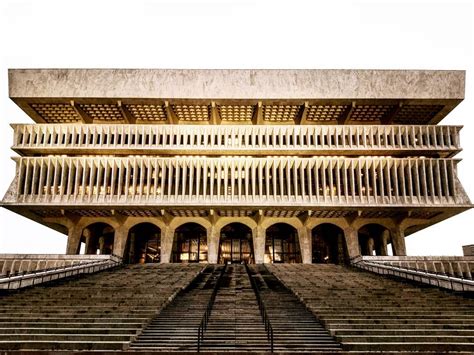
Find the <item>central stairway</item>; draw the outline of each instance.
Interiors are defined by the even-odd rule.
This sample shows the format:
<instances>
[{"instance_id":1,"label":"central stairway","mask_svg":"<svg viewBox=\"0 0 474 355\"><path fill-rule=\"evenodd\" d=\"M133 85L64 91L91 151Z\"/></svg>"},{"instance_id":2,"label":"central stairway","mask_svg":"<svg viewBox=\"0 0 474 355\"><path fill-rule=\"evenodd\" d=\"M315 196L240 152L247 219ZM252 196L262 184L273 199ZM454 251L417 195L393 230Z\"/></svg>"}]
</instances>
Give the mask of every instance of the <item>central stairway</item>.
<instances>
[{"instance_id":1,"label":"central stairway","mask_svg":"<svg viewBox=\"0 0 474 355\"><path fill-rule=\"evenodd\" d=\"M316 318L296 296L288 289L263 265L252 265L250 268L252 276L256 280L274 331L274 347L275 351L279 351L288 352L292 351L299 352L305 352L336 351L342 348Z\"/></svg>"},{"instance_id":2,"label":"central stairway","mask_svg":"<svg viewBox=\"0 0 474 355\"><path fill-rule=\"evenodd\" d=\"M220 285L207 329L204 335L204 341L202 347L202 351L211 351L215 352L228 351L268 351L270 346L265 329L259 311L257 300L244 265L236 264L228 265Z\"/></svg>"},{"instance_id":3,"label":"central stairway","mask_svg":"<svg viewBox=\"0 0 474 355\"><path fill-rule=\"evenodd\" d=\"M224 265L210 265L158 315L154 318L138 337L131 344L129 350L156 351L196 351L198 329L215 285L221 275L208 324L200 348L204 352L251 351L270 352L271 346L262 319L255 291L259 292L263 300L273 328L274 336L274 352L319 352L340 351L340 346L315 317L281 282L262 265L250 265L247 273L246 265L230 264L223 271ZM253 289L250 276L256 281L257 291Z\"/></svg>"}]
</instances>

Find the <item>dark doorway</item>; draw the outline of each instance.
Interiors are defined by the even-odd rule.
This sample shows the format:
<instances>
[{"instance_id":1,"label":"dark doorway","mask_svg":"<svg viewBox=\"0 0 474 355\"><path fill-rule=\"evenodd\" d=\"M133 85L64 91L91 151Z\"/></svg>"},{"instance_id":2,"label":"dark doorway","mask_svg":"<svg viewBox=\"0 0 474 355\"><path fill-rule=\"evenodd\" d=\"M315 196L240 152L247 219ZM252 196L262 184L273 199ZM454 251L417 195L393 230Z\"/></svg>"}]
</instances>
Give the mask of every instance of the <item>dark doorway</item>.
<instances>
[{"instance_id":1,"label":"dark doorway","mask_svg":"<svg viewBox=\"0 0 474 355\"><path fill-rule=\"evenodd\" d=\"M358 234L359 244L362 255L373 256L373 255L384 256L388 255L388 250L387 245L391 243L391 239L389 230L385 227L379 224L372 223L365 225L359 229Z\"/></svg>"},{"instance_id":2,"label":"dark doorway","mask_svg":"<svg viewBox=\"0 0 474 355\"><path fill-rule=\"evenodd\" d=\"M301 256L297 230L292 226L285 223L278 223L271 226L266 230L265 253L265 262L270 263L301 263Z\"/></svg>"},{"instance_id":3,"label":"dark doorway","mask_svg":"<svg viewBox=\"0 0 474 355\"><path fill-rule=\"evenodd\" d=\"M131 264L138 263L159 263L161 260L161 233L160 228L151 223L141 223L131 228L128 235L127 242L124 254L124 261Z\"/></svg>"},{"instance_id":4,"label":"dark doorway","mask_svg":"<svg viewBox=\"0 0 474 355\"><path fill-rule=\"evenodd\" d=\"M83 231L83 236L80 241L85 243L85 254L112 254L113 251L114 237L115 232L113 227L106 223L98 222L99 223L94 223L86 227Z\"/></svg>"},{"instance_id":5,"label":"dark doorway","mask_svg":"<svg viewBox=\"0 0 474 355\"><path fill-rule=\"evenodd\" d=\"M249 227L241 223L231 223L222 228L221 230L218 259L220 263L243 263L248 264L254 262L254 258L252 238L252 232Z\"/></svg>"},{"instance_id":6,"label":"dark doorway","mask_svg":"<svg viewBox=\"0 0 474 355\"><path fill-rule=\"evenodd\" d=\"M172 262L179 263L207 262L207 236L206 229L198 223L185 223L176 229L174 237L172 258Z\"/></svg>"},{"instance_id":7,"label":"dark doorway","mask_svg":"<svg viewBox=\"0 0 474 355\"><path fill-rule=\"evenodd\" d=\"M312 230L312 263L322 263L345 264L349 263L348 253L344 237L344 231L339 227L333 224L326 223L319 225Z\"/></svg>"}]
</instances>

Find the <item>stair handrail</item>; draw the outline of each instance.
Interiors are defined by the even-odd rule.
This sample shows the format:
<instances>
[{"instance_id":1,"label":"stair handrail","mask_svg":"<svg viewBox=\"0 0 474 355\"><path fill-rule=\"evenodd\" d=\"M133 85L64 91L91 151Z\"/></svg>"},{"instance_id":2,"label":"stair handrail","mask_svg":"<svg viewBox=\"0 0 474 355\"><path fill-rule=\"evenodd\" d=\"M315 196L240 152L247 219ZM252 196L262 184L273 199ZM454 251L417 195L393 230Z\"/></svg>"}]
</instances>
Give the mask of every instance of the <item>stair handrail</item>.
<instances>
[{"instance_id":1,"label":"stair handrail","mask_svg":"<svg viewBox=\"0 0 474 355\"><path fill-rule=\"evenodd\" d=\"M358 268L373 272L378 274L385 275L391 274L391 275L400 277L405 279L427 284L441 288L456 290L453 284L457 284L461 285L461 290L463 292L474 289L474 281L468 279L452 277L452 276L430 272L425 270L405 268L406 267L381 264L371 261L364 260L362 258L353 260L352 265ZM445 281L449 284L441 284L440 281ZM431 279L436 282L432 284ZM464 289L467 285L468 290ZM426 278L428 282L424 281Z\"/></svg>"},{"instance_id":2,"label":"stair handrail","mask_svg":"<svg viewBox=\"0 0 474 355\"><path fill-rule=\"evenodd\" d=\"M91 273L91 269L94 269L98 267L98 271L117 266L122 264L122 257L113 254L107 259L101 259L74 265L65 265L57 267L45 269L29 271L22 273L18 273L10 274L0 277L0 285L8 285L5 287L0 287L0 289L18 289L22 287L22 282L26 280L33 280L29 286L44 283L45 276L50 278L46 281L51 281L86 273ZM13 288L10 286L14 283L18 283L18 286ZM60 277L61 274L66 274L62 277ZM36 282L36 280L40 280L40 282ZM56 276L56 278L52 277Z\"/></svg>"},{"instance_id":3,"label":"stair handrail","mask_svg":"<svg viewBox=\"0 0 474 355\"><path fill-rule=\"evenodd\" d=\"M267 332L267 339L270 343L270 350L273 354L274 344L273 328L272 326L266 310L265 304L261 296L259 288L251 274L250 269L246 263L245 266L253 291L254 290L256 297L260 313L265 327L265 331Z\"/></svg>"},{"instance_id":4,"label":"stair handrail","mask_svg":"<svg viewBox=\"0 0 474 355\"><path fill-rule=\"evenodd\" d=\"M220 286L221 280L227 268L227 264L225 264L221 271L215 283L211 296L209 300L205 311L202 318L198 329L197 344L197 352L200 352L201 347L204 337L204 332L206 331L210 316L211 316L212 310L215 300L218 291Z\"/></svg>"}]
</instances>

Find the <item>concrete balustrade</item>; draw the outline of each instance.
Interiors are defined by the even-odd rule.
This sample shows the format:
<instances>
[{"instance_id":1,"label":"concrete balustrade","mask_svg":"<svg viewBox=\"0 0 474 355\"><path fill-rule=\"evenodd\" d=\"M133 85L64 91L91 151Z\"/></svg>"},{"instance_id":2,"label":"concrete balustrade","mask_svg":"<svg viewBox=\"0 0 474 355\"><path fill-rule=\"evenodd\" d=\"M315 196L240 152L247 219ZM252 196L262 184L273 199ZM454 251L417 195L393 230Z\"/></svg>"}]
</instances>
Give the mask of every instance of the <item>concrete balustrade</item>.
<instances>
[{"instance_id":1,"label":"concrete balustrade","mask_svg":"<svg viewBox=\"0 0 474 355\"><path fill-rule=\"evenodd\" d=\"M294 157L290 160L284 157L263 158L237 157L174 157L170 158L154 157L75 157L54 156L50 157L18 157L16 183L11 186L4 202L33 205L89 205L94 204L117 205L147 205L151 204L212 206L219 205L241 206L290 205L297 203L301 206L365 206L401 206L470 206L470 202L456 178L456 165L458 161L453 159L364 157L356 158L334 157L316 157L308 158Z\"/></svg>"},{"instance_id":2,"label":"concrete balustrade","mask_svg":"<svg viewBox=\"0 0 474 355\"><path fill-rule=\"evenodd\" d=\"M377 264L392 266L399 268L430 273L471 280L473 280L474 270L474 257L439 256L362 256L361 260Z\"/></svg>"},{"instance_id":3,"label":"concrete balustrade","mask_svg":"<svg viewBox=\"0 0 474 355\"><path fill-rule=\"evenodd\" d=\"M99 261L105 261L110 259L110 255L75 255L53 254L0 254L0 275L6 275L18 273L28 273L36 271L57 268L79 265Z\"/></svg>"},{"instance_id":4,"label":"concrete balustrade","mask_svg":"<svg viewBox=\"0 0 474 355\"><path fill-rule=\"evenodd\" d=\"M14 142L13 149L26 155L37 154L150 154L224 155L230 154L271 155L329 155L334 154L357 155L432 155L451 156L460 151L459 136L460 126L382 125L350 125L346 126L328 125L302 126L244 126L240 125L204 126L197 130L192 126L174 125L134 125L112 124L106 125L94 124L88 125L66 124L14 124Z\"/></svg>"}]
</instances>

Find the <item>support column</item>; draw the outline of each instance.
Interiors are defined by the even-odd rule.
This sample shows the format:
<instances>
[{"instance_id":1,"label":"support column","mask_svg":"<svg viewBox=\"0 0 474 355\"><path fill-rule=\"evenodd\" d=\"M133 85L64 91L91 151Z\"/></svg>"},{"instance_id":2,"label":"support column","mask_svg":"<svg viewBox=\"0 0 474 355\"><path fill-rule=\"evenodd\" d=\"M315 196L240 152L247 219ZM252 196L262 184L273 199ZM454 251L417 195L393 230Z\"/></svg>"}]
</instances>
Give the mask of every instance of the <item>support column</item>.
<instances>
[{"instance_id":1,"label":"support column","mask_svg":"<svg viewBox=\"0 0 474 355\"><path fill-rule=\"evenodd\" d=\"M372 256L374 251L374 239L372 236L368 238L367 243L367 251L369 256Z\"/></svg>"},{"instance_id":2,"label":"support column","mask_svg":"<svg viewBox=\"0 0 474 355\"><path fill-rule=\"evenodd\" d=\"M344 244L343 237L342 233L338 233L337 236L337 251L338 249L337 258L337 264L339 264L341 265L345 263L344 256Z\"/></svg>"},{"instance_id":3,"label":"support column","mask_svg":"<svg viewBox=\"0 0 474 355\"><path fill-rule=\"evenodd\" d=\"M66 254L71 255L75 255L79 254L80 248L80 240L82 236L82 228L77 226L73 226L72 228L69 228L68 233L68 237L66 250Z\"/></svg>"},{"instance_id":4,"label":"support column","mask_svg":"<svg viewBox=\"0 0 474 355\"><path fill-rule=\"evenodd\" d=\"M254 253L255 262L256 264L260 264L264 263L265 248L266 230L260 225L259 224L256 228L252 229L252 237L253 241Z\"/></svg>"},{"instance_id":5,"label":"support column","mask_svg":"<svg viewBox=\"0 0 474 355\"><path fill-rule=\"evenodd\" d=\"M85 240L85 243L84 254L89 255L95 255L97 251L97 239L96 239L94 234L93 233L89 228L85 228L82 232L82 238L86 239Z\"/></svg>"},{"instance_id":6,"label":"support column","mask_svg":"<svg viewBox=\"0 0 474 355\"><path fill-rule=\"evenodd\" d=\"M347 247L348 254L350 259L352 259L361 255L361 254L358 237L358 231L351 227L349 227L344 229L344 235Z\"/></svg>"},{"instance_id":7,"label":"support column","mask_svg":"<svg viewBox=\"0 0 474 355\"><path fill-rule=\"evenodd\" d=\"M312 262L312 255L311 232L306 227L302 227L297 230L298 234L298 238L300 246L300 250L302 259L302 263L307 264L311 264Z\"/></svg>"},{"instance_id":8,"label":"support column","mask_svg":"<svg viewBox=\"0 0 474 355\"><path fill-rule=\"evenodd\" d=\"M385 230L382 232L381 239L380 256L387 256L388 254L387 245L390 239L390 231L386 230Z\"/></svg>"},{"instance_id":9,"label":"support column","mask_svg":"<svg viewBox=\"0 0 474 355\"><path fill-rule=\"evenodd\" d=\"M404 233L403 229L399 226L394 229L391 230L391 238L392 242L393 254L396 256L406 256L405 236Z\"/></svg>"},{"instance_id":10,"label":"support column","mask_svg":"<svg viewBox=\"0 0 474 355\"><path fill-rule=\"evenodd\" d=\"M173 260L171 260L174 238L175 230L171 228L167 225L162 232L161 247L161 263L169 263Z\"/></svg>"},{"instance_id":11,"label":"support column","mask_svg":"<svg viewBox=\"0 0 474 355\"><path fill-rule=\"evenodd\" d=\"M128 233L129 229L124 226L119 226L114 232L113 253L114 254L123 258L125 257L124 253L127 240L128 236Z\"/></svg>"},{"instance_id":12,"label":"support column","mask_svg":"<svg viewBox=\"0 0 474 355\"><path fill-rule=\"evenodd\" d=\"M87 229L83 230L82 237L86 238L85 239L85 243L84 254L89 255L89 254L93 254L94 251L91 250L91 244L92 238L90 230L86 228Z\"/></svg>"},{"instance_id":13,"label":"support column","mask_svg":"<svg viewBox=\"0 0 474 355\"><path fill-rule=\"evenodd\" d=\"M104 236L100 236L102 237L99 237L99 254L102 255L104 254L105 239Z\"/></svg>"},{"instance_id":14,"label":"support column","mask_svg":"<svg viewBox=\"0 0 474 355\"><path fill-rule=\"evenodd\" d=\"M218 253L219 247L220 233L220 229L219 229L214 225L211 226L211 227L207 229L207 233L208 255L208 263L214 264L218 263Z\"/></svg>"},{"instance_id":15,"label":"support column","mask_svg":"<svg viewBox=\"0 0 474 355\"><path fill-rule=\"evenodd\" d=\"M134 232L132 233L128 233L130 234L129 239L130 237L130 246L128 255L126 257L130 260L134 262L135 262L136 258L135 251L135 234ZM124 256L125 258L125 255Z\"/></svg>"}]
</instances>

